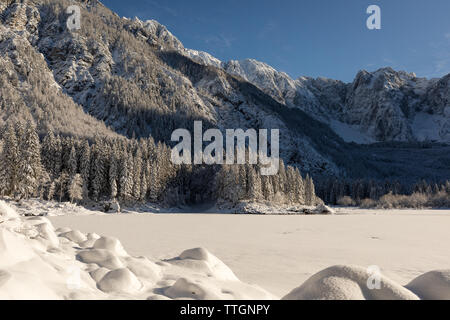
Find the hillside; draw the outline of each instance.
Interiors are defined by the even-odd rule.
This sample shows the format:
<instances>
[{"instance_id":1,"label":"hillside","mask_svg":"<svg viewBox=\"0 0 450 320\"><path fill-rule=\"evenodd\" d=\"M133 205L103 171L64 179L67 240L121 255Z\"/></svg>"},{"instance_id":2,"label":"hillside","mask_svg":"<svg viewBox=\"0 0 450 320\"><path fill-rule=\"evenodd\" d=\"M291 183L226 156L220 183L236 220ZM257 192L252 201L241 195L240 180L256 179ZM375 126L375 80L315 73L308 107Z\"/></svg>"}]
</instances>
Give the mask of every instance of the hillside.
<instances>
[{"instance_id":1,"label":"hillside","mask_svg":"<svg viewBox=\"0 0 450 320\"><path fill-rule=\"evenodd\" d=\"M386 68L373 73L359 72L353 84L346 84L336 80L303 78L293 80L287 75L254 60L222 62L206 53L186 49L180 41L158 22L123 19L95 0L77 2L81 8L82 26L80 30L71 32L66 27L67 15L65 10L73 2L64 0L26 1L7 1L1 4L0 44L2 71L0 75L2 83L0 101L3 122L16 118L33 119L41 133L51 129L56 133L72 136L82 136L92 140L95 135L146 138L150 136L156 140L168 143L173 130L180 128L192 128L194 120L202 120L205 127L232 128L281 129L281 157L288 163L315 176L337 176L386 178L398 165L397 157L387 154L388 160L382 166L372 163L371 159L380 149L350 143L386 142L449 141L448 76L438 80L419 79L412 75ZM399 175L399 179L450 178L450 168L437 166L433 173L411 170ZM412 167L423 159L412 151L408 156ZM446 154L427 160L432 162L448 162Z\"/></svg>"}]
</instances>

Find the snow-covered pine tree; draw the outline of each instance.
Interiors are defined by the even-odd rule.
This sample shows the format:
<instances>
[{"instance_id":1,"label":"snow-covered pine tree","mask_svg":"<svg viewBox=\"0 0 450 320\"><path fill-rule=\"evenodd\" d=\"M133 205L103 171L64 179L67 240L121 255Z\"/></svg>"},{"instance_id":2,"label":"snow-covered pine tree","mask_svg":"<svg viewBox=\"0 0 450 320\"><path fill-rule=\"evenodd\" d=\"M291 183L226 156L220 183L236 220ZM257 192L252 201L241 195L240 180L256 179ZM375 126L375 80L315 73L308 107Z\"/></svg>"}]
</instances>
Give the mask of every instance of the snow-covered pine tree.
<instances>
[{"instance_id":1,"label":"snow-covered pine tree","mask_svg":"<svg viewBox=\"0 0 450 320\"><path fill-rule=\"evenodd\" d=\"M147 169L148 165L147 160L143 162L143 167L142 165L140 184L141 182L140 189L140 193L139 200L143 202L146 200L147 196L148 189L147 174Z\"/></svg>"},{"instance_id":2,"label":"snow-covered pine tree","mask_svg":"<svg viewBox=\"0 0 450 320\"><path fill-rule=\"evenodd\" d=\"M3 138L3 147L0 160L0 176L1 190L3 195L10 196L14 196L15 193L18 187L19 177L19 166L20 162L19 157L20 157L19 152L18 143L14 126L10 122L6 128Z\"/></svg>"},{"instance_id":3,"label":"snow-covered pine tree","mask_svg":"<svg viewBox=\"0 0 450 320\"><path fill-rule=\"evenodd\" d=\"M43 140L41 152L41 160L44 168L49 174L51 179L55 179L54 164L54 153L56 149L56 142L54 134L52 130L50 129L46 135Z\"/></svg>"},{"instance_id":4,"label":"snow-covered pine tree","mask_svg":"<svg viewBox=\"0 0 450 320\"><path fill-rule=\"evenodd\" d=\"M62 145L61 138L58 134L55 138L55 142L54 149L51 153L53 157L52 163L53 165L52 174L53 172L53 177L56 178L60 176L62 172Z\"/></svg>"},{"instance_id":5,"label":"snow-covered pine tree","mask_svg":"<svg viewBox=\"0 0 450 320\"><path fill-rule=\"evenodd\" d=\"M294 202L296 204L305 204L305 186L304 181L300 172L298 168L295 168L294 183L295 183Z\"/></svg>"},{"instance_id":6,"label":"snow-covered pine tree","mask_svg":"<svg viewBox=\"0 0 450 320\"><path fill-rule=\"evenodd\" d=\"M306 205L313 205L315 201L316 197L315 192L315 187L312 179L308 174L305 181L305 201Z\"/></svg>"},{"instance_id":7,"label":"snow-covered pine tree","mask_svg":"<svg viewBox=\"0 0 450 320\"><path fill-rule=\"evenodd\" d=\"M55 194L56 188L55 182L53 181L52 180L48 186L46 198L50 201L53 200Z\"/></svg>"},{"instance_id":8,"label":"snow-covered pine tree","mask_svg":"<svg viewBox=\"0 0 450 320\"><path fill-rule=\"evenodd\" d=\"M280 160L280 166L278 176L279 187L280 189L279 191L284 194L286 193L286 184L287 180L286 171L285 165L283 160Z\"/></svg>"},{"instance_id":9,"label":"snow-covered pine tree","mask_svg":"<svg viewBox=\"0 0 450 320\"><path fill-rule=\"evenodd\" d=\"M123 199L128 201L132 200L133 192L133 184L134 170L134 166L133 157L131 153L126 153L126 157L124 169L125 170L122 174L121 186L122 198Z\"/></svg>"},{"instance_id":10,"label":"snow-covered pine tree","mask_svg":"<svg viewBox=\"0 0 450 320\"><path fill-rule=\"evenodd\" d=\"M295 170L292 166L288 166L286 172L286 196L288 203L292 204L296 203L296 177Z\"/></svg>"},{"instance_id":11,"label":"snow-covered pine tree","mask_svg":"<svg viewBox=\"0 0 450 320\"><path fill-rule=\"evenodd\" d=\"M106 161L107 155L106 147L104 141L96 138L96 141L94 151L92 155L93 157L93 162L91 163L92 185L92 195L94 200L98 201L104 190L108 190L107 178L108 170Z\"/></svg>"},{"instance_id":12,"label":"snow-covered pine tree","mask_svg":"<svg viewBox=\"0 0 450 320\"><path fill-rule=\"evenodd\" d=\"M142 155L139 149L138 149L135 156L133 158L133 182L132 195L133 199L138 200L140 199L141 191L142 166Z\"/></svg>"},{"instance_id":13,"label":"snow-covered pine tree","mask_svg":"<svg viewBox=\"0 0 450 320\"><path fill-rule=\"evenodd\" d=\"M69 181L69 176L66 172L62 172L58 179L55 180L56 190L56 192L59 202L62 202L66 195L68 188Z\"/></svg>"},{"instance_id":14,"label":"snow-covered pine tree","mask_svg":"<svg viewBox=\"0 0 450 320\"><path fill-rule=\"evenodd\" d=\"M119 158L118 152L116 147L114 146L111 151L109 159L109 171L108 176L110 195L111 199L116 199L118 192L118 187L117 183L118 175L118 156Z\"/></svg>"},{"instance_id":15,"label":"snow-covered pine tree","mask_svg":"<svg viewBox=\"0 0 450 320\"><path fill-rule=\"evenodd\" d=\"M248 185L249 191L249 200L254 201L260 200L262 197L262 189L261 178L259 174L259 172L257 172L253 166L249 166L249 172L248 170L249 177L249 181L248 179L249 187Z\"/></svg>"},{"instance_id":16,"label":"snow-covered pine tree","mask_svg":"<svg viewBox=\"0 0 450 320\"><path fill-rule=\"evenodd\" d=\"M226 176L226 188L225 193L228 199L231 203L236 204L239 200L241 192L241 188L239 185L239 166L235 165L230 165L228 170L228 174ZM224 166L227 167L227 165Z\"/></svg>"},{"instance_id":17,"label":"snow-covered pine tree","mask_svg":"<svg viewBox=\"0 0 450 320\"><path fill-rule=\"evenodd\" d=\"M238 184L239 190L239 200L243 200L247 198L248 189L247 186L247 175L246 166L244 165L240 165L239 168Z\"/></svg>"},{"instance_id":18,"label":"snow-covered pine tree","mask_svg":"<svg viewBox=\"0 0 450 320\"><path fill-rule=\"evenodd\" d=\"M72 203L75 201L79 201L83 200L83 180L80 174L75 174L71 179L68 189L69 196Z\"/></svg>"},{"instance_id":19,"label":"snow-covered pine tree","mask_svg":"<svg viewBox=\"0 0 450 320\"><path fill-rule=\"evenodd\" d=\"M83 199L87 199L89 195L89 191L90 171L91 164L90 162L91 154L91 150L89 144L87 140L86 140L82 143L81 150L79 169L80 173L83 180Z\"/></svg>"},{"instance_id":20,"label":"snow-covered pine tree","mask_svg":"<svg viewBox=\"0 0 450 320\"><path fill-rule=\"evenodd\" d=\"M31 196L35 195L39 186L43 172L41 161L40 141L33 123L29 121L24 131L24 136L19 145L19 153L20 157L19 168L19 188L21 197L29 198Z\"/></svg>"},{"instance_id":21,"label":"snow-covered pine tree","mask_svg":"<svg viewBox=\"0 0 450 320\"><path fill-rule=\"evenodd\" d=\"M263 198L266 200L272 201L274 196L274 192L271 177L269 176L262 176L261 178L262 186L262 190Z\"/></svg>"},{"instance_id":22,"label":"snow-covered pine tree","mask_svg":"<svg viewBox=\"0 0 450 320\"><path fill-rule=\"evenodd\" d=\"M78 166L77 161L77 155L76 150L74 145L72 145L71 148L68 159L68 172L71 177L74 177L77 173Z\"/></svg>"},{"instance_id":23,"label":"snow-covered pine tree","mask_svg":"<svg viewBox=\"0 0 450 320\"><path fill-rule=\"evenodd\" d=\"M157 203L161 188L160 182L158 178L159 164L160 163L156 160L152 161L151 168L150 180L149 185L149 200L153 203Z\"/></svg>"}]
</instances>

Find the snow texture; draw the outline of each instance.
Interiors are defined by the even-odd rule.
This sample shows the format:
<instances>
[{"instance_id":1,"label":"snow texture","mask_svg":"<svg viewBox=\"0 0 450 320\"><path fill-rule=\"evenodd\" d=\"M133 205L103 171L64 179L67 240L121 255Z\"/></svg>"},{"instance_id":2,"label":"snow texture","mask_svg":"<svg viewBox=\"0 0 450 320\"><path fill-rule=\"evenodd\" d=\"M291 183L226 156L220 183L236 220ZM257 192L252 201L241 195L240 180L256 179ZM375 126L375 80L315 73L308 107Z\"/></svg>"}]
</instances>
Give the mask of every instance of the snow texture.
<instances>
[{"instance_id":1,"label":"snow texture","mask_svg":"<svg viewBox=\"0 0 450 320\"><path fill-rule=\"evenodd\" d=\"M178 257L153 261L144 257L136 257L129 255L118 239L64 228L55 229L46 217L21 217L4 202L0 200L0 215L3 219L0 225L0 299L196 299L200 300L207 299L277 299L278 297L256 286L241 282L229 267L203 247L184 251ZM342 265L328 268L312 276L299 287L283 298L286 299L376 299L450 299L450 271L446 270L429 272L418 277L405 287L381 274L379 289L369 289L368 282L372 274L363 267ZM93 241L91 246L82 246L87 241ZM97 216L103 220L108 216Z\"/></svg>"}]
</instances>

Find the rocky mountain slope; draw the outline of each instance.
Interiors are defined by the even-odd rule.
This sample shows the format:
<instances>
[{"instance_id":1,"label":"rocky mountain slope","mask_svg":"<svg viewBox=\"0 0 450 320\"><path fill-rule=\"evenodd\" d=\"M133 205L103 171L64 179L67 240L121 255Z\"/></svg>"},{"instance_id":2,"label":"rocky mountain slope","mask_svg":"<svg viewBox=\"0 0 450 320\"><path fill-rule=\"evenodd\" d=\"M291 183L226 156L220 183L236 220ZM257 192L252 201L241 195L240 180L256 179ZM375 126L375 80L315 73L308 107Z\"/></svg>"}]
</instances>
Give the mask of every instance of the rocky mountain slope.
<instances>
[{"instance_id":1,"label":"rocky mountain slope","mask_svg":"<svg viewBox=\"0 0 450 320\"><path fill-rule=\"evenodd\" d=\"M434 140L449 141L449 76L439 80L418 79L413 75L384 68L374 73L360 72L352 85L335 80L303 78L295 80L263 63L254 60L222 62L206 53L186 49L180 41L158 22L121 18L96 0L27 0L9 0L0 3L0 61L2 65L0 102L3 122L13 117L34 119L40 129L49 128L68 135L92 137L97 134L120 135L128 138L153 136L157 140L169 143L171 133L178 128L192 129L194 120L202 120L205 127L231 128L280 129L281 156L288 163L297 165L302 171L318 175L338 175L363 176L369 173L384 176L385 172L376 167L369 161L378 150L361 150L357 145L345 143L357 137L357 142ZM65 10L74 3L81 7L82 23L80 31L69 31L66 26L68 15Z\"/></svg>"},{"instance_id":2,"label":"rocky mountain slope","mask_svg":"<svg viewBox=\"0 0 450 320\"><path fill-rule=\"evenodd\" d=\"M414 74L401 71L396 71L391 68L383 68L374 72L360 71L353 82L348 84L334 79L301 77L295 80L289 77L286 73L278 71L266 64L252 59L240 61L219 62L212 57L196 51L188 51L187 55L199 62L210 65L219 66L231 74L239 76L260 88L279 102L293 108L299 108L323 122L330 125L344 140L365 143L393 141L429 141L450 142L450 74L440 79L431 79L419 78Z\"/></svg>"}]
</instances>

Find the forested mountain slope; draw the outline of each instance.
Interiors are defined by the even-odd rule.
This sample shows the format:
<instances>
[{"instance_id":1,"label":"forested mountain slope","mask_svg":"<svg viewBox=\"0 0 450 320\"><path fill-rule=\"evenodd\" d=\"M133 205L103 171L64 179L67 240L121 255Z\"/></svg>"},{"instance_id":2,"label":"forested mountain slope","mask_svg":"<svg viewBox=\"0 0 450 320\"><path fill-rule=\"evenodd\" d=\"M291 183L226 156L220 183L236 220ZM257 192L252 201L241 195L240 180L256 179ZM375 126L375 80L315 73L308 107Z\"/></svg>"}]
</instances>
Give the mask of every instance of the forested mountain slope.
<instances>
[{"instance_id":1,"label":"forested mountain slope","mask_svg":"<svg viewBox=\"0 0 450 320\"><path fill-rule=\"evenodd\" d=\"M294 80L266 65L253 60L223 63L206 53L185 49L182 43L158 22L121 18L96 0L75 1L57 0L30 1L11 0L0 3L1 24L0 31L1 96L2 122L17 118L35 121L39 132L44 133L51 129L55 132L70 136L81 136L93 140L96 135L129 138L151 138L170 144L170 136L174 129L183 128L192 129L194 120L203 120L204 127L280 129L280 152L285 162L296 166L304 173L308 172L317 177L332 176L409 179L416 180L423 178L436 179L449 177L448 155L435 156L438 152L430 153L431 158L426 160L431 170L409 170L422 162L424 155L409 151L421 145L392 146L394 151L387 154L380 147L362 146L346 142L350 131L350 137L361 135L363 142L384 141L413 142L438 137L437 141L447 141L448 117L448 77L438 80L420 80L411 75L386 68L374 73L360 72L353 84L345 84L336 80L301 78ZM82 18L81 30L68 31L66 9L74 3L80 6ZM411 166L400 172L396 170L404 157L408 158ZM373 161L381 152L386 162ZM422 115L426 121L416 121ZM403 150L399 159L397 150Z\"/></svg>"}]
</instances>

